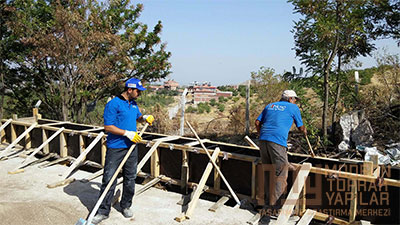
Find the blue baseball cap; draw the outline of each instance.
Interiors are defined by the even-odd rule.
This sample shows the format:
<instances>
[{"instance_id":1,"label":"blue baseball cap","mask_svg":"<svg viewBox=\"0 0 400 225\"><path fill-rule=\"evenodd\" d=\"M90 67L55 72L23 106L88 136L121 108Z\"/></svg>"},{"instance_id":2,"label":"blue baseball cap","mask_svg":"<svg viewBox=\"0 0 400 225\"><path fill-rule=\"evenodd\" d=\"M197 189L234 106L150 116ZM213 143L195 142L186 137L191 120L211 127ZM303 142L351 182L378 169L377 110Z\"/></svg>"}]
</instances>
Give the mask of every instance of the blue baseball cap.
<instances>
[{"instance_id":1,"label":"blue baseball cap","mask_svg":"<svg viewBox=\"0 0 400 225\"><path fill-rule=\"evenodd\" d=\"M147 89L143 87L142 83L139 79L133 78L131 78L126 81L125 86L129 88L135 88L141 91L143 91Z\"/></svg>"}]
</instances>

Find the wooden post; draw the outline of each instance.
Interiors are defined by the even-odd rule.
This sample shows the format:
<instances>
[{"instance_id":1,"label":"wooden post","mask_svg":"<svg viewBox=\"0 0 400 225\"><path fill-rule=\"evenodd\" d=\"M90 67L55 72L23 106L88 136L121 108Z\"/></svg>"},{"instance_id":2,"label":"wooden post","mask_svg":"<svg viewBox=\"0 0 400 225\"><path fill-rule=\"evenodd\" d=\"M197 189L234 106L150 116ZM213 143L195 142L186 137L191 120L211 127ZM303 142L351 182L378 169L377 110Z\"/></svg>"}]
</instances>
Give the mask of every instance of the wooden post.
<instances>
[{"instance_id":1,"label":"wooden post","mask_svg":"<svg viewBox=\"0 0 400 225\"><path fill-rule=\"evenodd\" d=\"M351 191L351 195L350 212L350 216L349 221L350 223L354 221L355 221L357 210L357 180L352 180Z\"/></svg>"},{"instance_id":2,"label":"wooden post","mask_svg":"<svg viewBox=\"0 0 400 225\"><path fill-rule=\"evenodd\" d=\"M15 141L17 137L16 130L16 125L15 124L11 124L11 143Z\"/></svg>"},{"instance_id":3,"label":"wooden post","mask_svg":"<svg viewBox=\"0 0 400 225\"><path fill-rule=\"evenodd\" d=\"M33 115L33 119L34 117L35 121L38 121L39 117L38 114L39 116L38 109L39 108L34 108L32 109Z\"/></svg>"},{"instance_id":4,"label":"wooden post","mask_svg":"<svg viewBox=\"0 0 400 225\"><path fill-rule=\"evenodd\" d=\"M366 175L373 175L373 171L374 167L373 166L373 162L371 161L364 161L363 164L363 174Z\"/></svg>"},{"instance_id":5,"label":"wooden post","mask_svg":"<svg viewBox=\"0 0 400 225\"><path fill-rule=\"evenodd\" d=\"M48 134L47 129L46 131L43 127L42 130L42 143L46 143L46 142L48 139ZM47 145L46 144L43 148L43 152L44 154L48 154L49 152L49 146Z\"/></svg>"},{"instance_id":6,"label":"wooden post","mask_svg":"<svg viewBox=\"0 0 400 225\"><path fill-rule=\"evenodd\" d=\"M187 218L190 218L196 206L200 196L203 191L203 189L210 174L212 169L213 169L213 162L215 163L216 158L217 158L220 151L221 150L217 147L214 151L211 157L210 161L207 165L205 170L196 189L190 202L187 210L184 216L175 218L177 221L181 222Z\"/></svg>"},{"instance_id":7,"label":"wooden post","mask_svg":"<svg viewBox=\"0 0 400 225\"><path fill-rule=\"evenodd\" d=\"M31 147L31 137L30 132L28 132L25 137L25 150L30 149ZM25 130L26 130L29 128L26 126L24 126Z\"/></svg>"},{"instance_id":8,"label":"wooden post","mask_svg":"<svg viewBox=\"0 0 400 225\"><path fill-rule=\"evenodd\" d=\"M256 199L256 180L257 172L256 168L257 166L257 161L259 160L252 162L252 171L251 175L252 173L251 184L251 199Z\"/></svg>"},{"instance_id":9,"label":"wooden post","mask_svg":"<svg viewBox=\"0 0 400 225\"><path fill-rule=\"evenodd\" d=\"M79 150L80 154L85 150L86 146L85 141L83 135L79 135ZM83 160L85 160L84 158Z\"/></svg>"},{"instance_id":10,"label":"wooden post","mask_svg":"<svg viewBox=\"0 0 400 225\"><path fill-rule=\"evenodd\" d=\"M214 188L216 191L220 191L221 178L217 170L214 167ZM219 168L221 168L221 165L222 163L218 156L215 161Z\"/></svg>"},{"instance_id":11,"label":"wooden post","mask_svg":"<svg viewBox=\"0 0 400 225\"><path fill-rule=\"evenodd\" d=\"M264 185L265 184L264 177L264 170L263 165L262 163L258 163L257 166L257 190L256 199L258 204L260 205L264 205L265 203L265 199L264 194L265 196Z\"/></svg>"},{"instance_id":12,"label":"wooden post","mask_svg":"<svg viewBox=\"0 0 400 225\"><path fill-rule=\"evenodd\" d=\"M59 143L60 157L63 158L68 156L67 139L66 135L63 131L61 134L60 132L59 139Z\"/></svg>"},{"instance_id":13,"label":"wooden post","mask_svg":"<svg viewBox=\"0 0 400 225\"><path fill-rule=\"evenodd\" d=\"M151 160L150 165L151 163L151 173L152 177L159 177L160 175L160 164L159 155L160 153L158 147L157 147L151 156Z\"/></svg>"},{"instance_id":14,"label":"wooden post","mask_svg":"<svg viewBox=\"0 0 400 225\"><path fill-rule=\"evenodd\" d=\"M12 119L8 119L6 122L1 125L0 130L0 144L5 142L6 141L5 134L6 136L5 130L6 126L12 122Z\"/></svg>"},{"instance_id":15,"label":"wooden post","mask_svg":"<svg viewBox=\"0 0 400 225\"><path fill-rule=\"evenodd\" d=\"M182 160L181 177L181 194L186 195L188 194L188 181L189 177L188 154L186 150L182 150Z\"/></svg>"}]
</instances>

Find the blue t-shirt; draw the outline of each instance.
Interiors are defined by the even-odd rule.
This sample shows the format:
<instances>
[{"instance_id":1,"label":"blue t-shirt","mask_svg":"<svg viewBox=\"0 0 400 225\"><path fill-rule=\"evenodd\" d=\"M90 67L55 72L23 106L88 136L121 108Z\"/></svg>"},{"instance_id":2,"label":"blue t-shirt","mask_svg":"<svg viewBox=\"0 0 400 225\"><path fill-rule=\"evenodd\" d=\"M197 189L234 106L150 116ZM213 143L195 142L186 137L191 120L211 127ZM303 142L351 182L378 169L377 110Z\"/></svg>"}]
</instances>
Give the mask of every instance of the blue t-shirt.
<instances>
[{"instance_id":1,"label":"blue t-shirt","mask_svg":"<svg viewBox=\"0 0 400 225\"><path fill-rule=\"evenodd\" d=\"M259 139L273 142L282 146L287 147L287 140L289 131L294 121L297 127L303 126L300 110L297 105L286 101L278 101L280 102L271 103L267 105L257 119L261 122L260 138Z\"/></svg>"},{"instance_id":2,"label":"blue t-shirt","mask_svg":"<svg viewBox=\"0 0 400 225\"><path fill-rule=\"evenodd\" d=\"M129 101L124 99L122 96L117 96L108 102L105 107L103 116L104 120L104 125L113 125L119 128L124 130L135 131L137 130L136 125L136 120L142 115L137 104L134 100ZM134 143L126 137L121 135L116 135L108 132L107 141L107 148L128 148Z\"/></svg>"}]
</instances>

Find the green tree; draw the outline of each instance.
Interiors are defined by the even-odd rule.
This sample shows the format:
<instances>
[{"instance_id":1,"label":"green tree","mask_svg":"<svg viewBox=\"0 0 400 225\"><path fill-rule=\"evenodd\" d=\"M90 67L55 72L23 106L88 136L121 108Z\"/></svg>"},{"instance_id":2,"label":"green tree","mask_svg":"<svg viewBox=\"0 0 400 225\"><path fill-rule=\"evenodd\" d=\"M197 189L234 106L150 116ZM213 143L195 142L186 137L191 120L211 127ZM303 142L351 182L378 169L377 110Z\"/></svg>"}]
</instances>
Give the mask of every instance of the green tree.
<instances>
[{"instance_id":1,"label":"green tree","mask_svg":"<svg viewBox=\"0 0 400 225\"><path fill-rule=\"evenodd\" d=\"M251 84L257 94L257 97L265 104L278 100L281 96L282 91L287 88L288 83L283 81L280 76L276 74L274 69L265 67L261 67L257 72L251 72L252 83Z\"/></svg>"},{"instance_id":2,"label":"green tree","mask_svg":"<svg viewBox=\"0 0 400 225\"><path fill-rule=\"evenodd\" d=\"M311 71L315 74L321 74L323 78L323 102L322 129L323 136L327 138L327 120L329 105L330 82L331 80L330 75L335 57L338 57L338 74L340 74L340 63L343 58L348 59L354 58L360 55L365 55L370 53L374 48L369 39L364 22L366 18L365 5L367 1L361 0L333 0L315 1L309 0L305 1L301 0L289 0L295 7L295 12L303 15L302 19L295 23L294 30L295 46L296 54L307 67L307 71Z\"/></svg>"},{"instance_id":3,"label":"green tree","mask_svg":"<svg viewBox=\"0 0 400 225\"><path fill-rule=\"evenodd\" d=\"M52 118L81 122L85 119L86 107L90 102L95 102L110 95L121 91L120 86L125 80L131 77L136 77L147 81L151 81L166 77L169 73L170 65L168 61L170 53L165 51L166 44L162 44L159 36L162 28L161 21L156 25L152 31L148 31L148 26L137 21L143 8L141 4L130 6L130 1L111 1L106 5L100 4L96 1L50 1L17 0L6 3L12 10L13 15L7 26L15 39L14 44L20 44L27 50L13 58L8 58L15 71L7 81L7 88L13 90L14 95L24 90L36 90L35 95L43 101L44 105L42 109Z\"/></svg>"}]
</instances>

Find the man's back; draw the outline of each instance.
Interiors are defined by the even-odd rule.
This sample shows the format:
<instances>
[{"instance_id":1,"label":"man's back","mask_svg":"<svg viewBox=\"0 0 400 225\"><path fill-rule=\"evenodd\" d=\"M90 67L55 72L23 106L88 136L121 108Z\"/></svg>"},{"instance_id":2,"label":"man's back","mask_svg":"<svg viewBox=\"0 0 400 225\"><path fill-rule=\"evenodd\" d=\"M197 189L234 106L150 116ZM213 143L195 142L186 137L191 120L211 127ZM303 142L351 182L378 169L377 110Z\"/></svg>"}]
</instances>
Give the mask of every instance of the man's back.
<instances>
[{"instance_id":1,"label":"man's back","mask_svg":"<svg viewBox=\"0 0 400 225\"><path fill-rule=\"evenodd\" d=\"M260 139L270 141L286 147L287 147L287 139L290 128L294 121L297 127L299 127L303 125L299 109L296 105L286 101L280 101L269 104L265 107L263 111L257 119L261 122L262 126L261 128Z\"/></svg>"}]
</instances>

